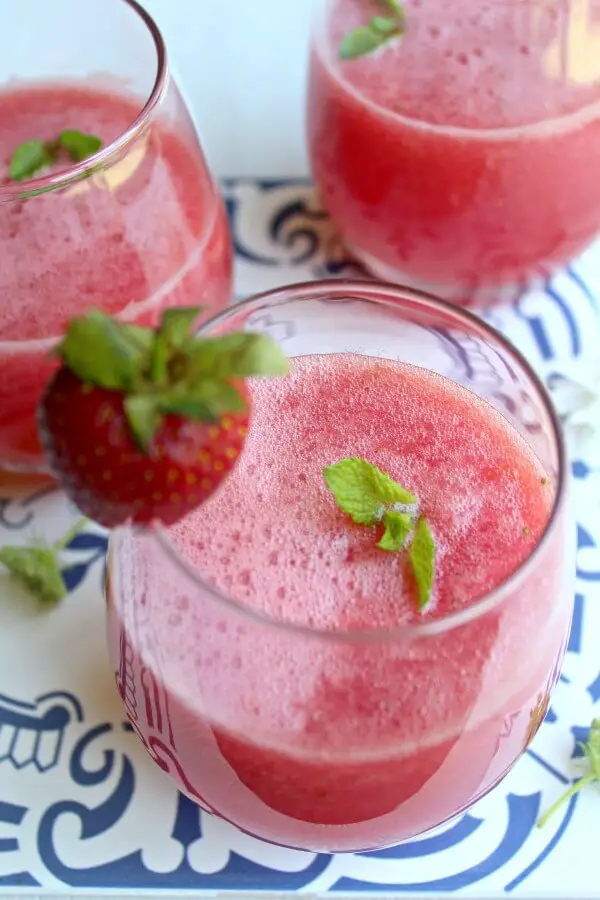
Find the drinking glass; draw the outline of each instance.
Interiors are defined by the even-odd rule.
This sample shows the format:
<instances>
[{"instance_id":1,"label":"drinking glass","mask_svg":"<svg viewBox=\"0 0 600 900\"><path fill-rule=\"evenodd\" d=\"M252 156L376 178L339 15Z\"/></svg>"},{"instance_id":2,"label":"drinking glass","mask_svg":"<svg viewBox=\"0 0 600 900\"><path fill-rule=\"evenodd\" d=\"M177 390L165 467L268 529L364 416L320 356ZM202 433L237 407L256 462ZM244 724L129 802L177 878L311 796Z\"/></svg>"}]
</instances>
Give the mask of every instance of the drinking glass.
<instances>
[{"instance_id":1,"label":"drinking glass","mask_svg":"<svg viewBox=\"0 0 600 900\"><path fill-rule=\"evenodd\" d=\"M592 0L455 0L451 14L440 0L344 0L320 0L312 38L308 92L308 142L313 175L323 201L353 254L378 278L427 290L459 304L487 305L517 297L524 289L547 279L555 270L580 253L600 232L600 178L588 161L600 153L600 20ZM357 27L369 27L378 16L393 22L402 34L383 40L377 50L355 58L341 58L343 39Z\"/></svg>"},{"instance_id":2,"label":"drinking glass","mask_svg":"<svg viewBox=\"0 0 600 900\"><path fill-rule=\"evenodd\" d=\"M231 296L231 250L224 206L206 163L192 120L169 70L163 38L149 14L134 0L63 0L37 5L33 16L30 5L0 0L0 17L5 24L0 37L0 119L2 126L0 169L0 468L43 471L46 467L36 433L35 412L43 387L55 366L51 353L70 317L91 308L101 309L136 324L153 325L167 306L200 304L207 316L226 306ZM63 151L51 165L18 182L11 178L10 163L18 147L29 141L55 142L65 130L98 136L103 142L98 152L78 162Z\"/></svg>"},{"instance_id":3,"label":"drinking glass","mask_svg":"<svg viewBox=\"0 0 600 900\"><path fill-rule=\"evenodd\" d=\"M248 570L231 579L231 590L217 589L211 575L182 552L173 530L145 531L124 527L111 534L107 583L108 643L117 685L131 723L154 761L195 803L253 835L277 844L323 852L368 850L416 836L464 810L499 782L525 750L544 718L568 638L573 598L574 538L567 500L567 471L560 428L546 392L528 364L504 338L468 312L423 294L386 285L335 281L285 287L242 302L204 326L205 335L248 329L277 335L291 361L310 360L317 354L352 354L374 365L388 359L422 367L463 387L469 404L489 403L512 424L545 473L541 481L552 494L540 538L517 569L499 581L489 569L498 564L482 555L471 574L498 585L471 604L442 615L424 615L408 622L324 628L310 617L328 603L324 583L301 599L302 622L269 611L282 603L299 566L327 566L328 549L338 535L284 567L280 553L250 555ZM247 473L263 485L248 503L267 503L265 540L270 540L286 517L301 533L303 516L265 488L276 454L288 454L290 491L305 491L310 456L298 458L298 442L314 438L314 427L299 419L296 445L267 447L267 461L259 472L249 457ZM242 527L232 538L235 548L220 547L218 527L211 528L216 565L232 563L227 554L244 554L249 536ZM328 378L323 378L319 396L324 431L340 429L327 404ZM358 383L351 416L357 444L366 417ZM340 563L340 583L350 602L351 555ZM260 609L241 600L249 583L259 586ZM364 598L385 610L394 597ZM463 455L482 436L465 433ZM191 518L177 534L194 532ZM476 477L469 502L478 503ZM442 458L428 476L438 478ZM491 478L485 464L478 478ZM293 417L298 397L288 403Z\"/></svg>"}]
</instances>

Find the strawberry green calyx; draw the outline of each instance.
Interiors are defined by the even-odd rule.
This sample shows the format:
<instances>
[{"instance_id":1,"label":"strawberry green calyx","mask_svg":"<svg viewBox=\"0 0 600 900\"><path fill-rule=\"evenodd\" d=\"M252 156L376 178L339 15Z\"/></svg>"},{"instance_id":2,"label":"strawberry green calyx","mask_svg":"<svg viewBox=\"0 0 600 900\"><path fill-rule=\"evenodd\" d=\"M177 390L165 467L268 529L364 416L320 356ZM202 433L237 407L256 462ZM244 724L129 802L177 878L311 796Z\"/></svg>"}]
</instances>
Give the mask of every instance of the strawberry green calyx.
<instances>
[{"instance_id":1,"label":"strawberry green calyx","mask_svg":"<svg viewBox=\"0 0 600 900\"><path fill-rule=\"evenodd\" d=\"M140 450L145 453L166 415L175 415L195 421L212 422L224 414L244 411L246 404L243 394L236 388L236 380L253 376L277 377L288 373L288 362L278 344L266 335L252 332L233 332L214 337L196 336L193 329L201 311L199 307L166 309L157 330L121 322L97 310L71 320L61 343L55 351L64 366L87 385L124 394L123 407L133 437Z\"/></svg>"}]
</instances>

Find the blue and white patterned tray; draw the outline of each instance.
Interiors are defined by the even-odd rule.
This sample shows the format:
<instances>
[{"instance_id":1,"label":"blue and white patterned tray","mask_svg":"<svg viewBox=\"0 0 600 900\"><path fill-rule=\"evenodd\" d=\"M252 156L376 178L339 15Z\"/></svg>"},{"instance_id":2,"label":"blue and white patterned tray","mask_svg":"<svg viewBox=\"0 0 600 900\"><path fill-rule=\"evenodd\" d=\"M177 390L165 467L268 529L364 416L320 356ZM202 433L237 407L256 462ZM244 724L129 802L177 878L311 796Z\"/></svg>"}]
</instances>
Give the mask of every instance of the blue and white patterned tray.
<instances>
[{"instance_id":1,"label":"blue and white patterned tray","mask_svg":"<svg viewBox=\"0 0 600 900\"><path fill-rule=\"evenodd\" d=\"M176 791L146 755L125 721L105 652L101 586L107 538L96 530L78 536L69 549L66 576L72 593L58 610L44 614L2 573L0 579L0 896L74 895L179 897L190 892L247 894L304 892L313 895L399 894L439 896L451 891L479 897L524 896L599 896L596 856L600 815L600 792L589 790L569 803L542 832L534 827L539 814L577 774L576 746L600 708L600 442L594 423L600 428L600 315L592 284L600 285L600 247L543 288L494 313L492 321L516 342L551 386L566 423L573 450L574 491L578 528L577 591L573 629L561 679L545 722L531 748L506 781L468 813L430 836L382 852L330 855L276 849L200 811ZM360 274L346 256L309 186L305 183L237 181L224 184L236 242L238 295L316 277ZM33 535L58 538L75 515L59 492L46 488L24 492L0 483L0 542L23 543ZM272 322L274 332L285 331L285 323Z\"/></svg>"}]
</instances>

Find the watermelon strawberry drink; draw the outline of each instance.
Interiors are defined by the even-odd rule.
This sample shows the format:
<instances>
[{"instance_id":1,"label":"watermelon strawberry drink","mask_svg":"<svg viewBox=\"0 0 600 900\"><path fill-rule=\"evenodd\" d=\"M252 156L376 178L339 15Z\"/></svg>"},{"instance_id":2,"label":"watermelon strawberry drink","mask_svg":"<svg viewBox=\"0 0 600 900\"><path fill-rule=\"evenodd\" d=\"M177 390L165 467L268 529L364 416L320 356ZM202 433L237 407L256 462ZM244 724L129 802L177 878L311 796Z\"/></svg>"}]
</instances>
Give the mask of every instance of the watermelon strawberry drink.
<instances>
[{"instance_id":1,"label":"watermelon strawberry drink","mask_svg":"<svg viewBox=\"0 0 600 900\"><path fill-rule=\"evenodd\" d=\"M490 404L450 379L415 365L354 353L295 356L289 377L252 383L251 429L238 465L211 499L160 539L126 530L116 533L110 555L109 642L119 688L134 727L155 760L196 801L253 834L276 843L319 850L368 849L413 836L456 814L497 782L520 755L542 721L567 637L572 592L570 568L562 526L548 533L534 564L510 586L501 603L490 603L491 593L527 563L547 528L557 500L557 484L519 432ZM352 457L376 466L414 494L436 542L436 573L429 602L421 609L411 551L378 547L381 529L354 524L325 482L322 470Z\"/></svg>"},{"instance_id":2,"label":"watermelon strawberry drink","mask_svg":"<svg viewBox=\"0 0 600 900\"><path fill-rule=\"evenodd\" d=\"M325 0L313 42L308 97L308 134L313 173L322 198L351 250L380 277L429 289L461 303L498 299L501 287L518 286L539 277L578 254L600 231L600 182L587 163L600 153L600 69L593 51L592 19L578 17L576 8L559 0L481 3L459 0L450 8L442 3L407 0L402 6L402 34L357 58L339 58L342 39L377 16L390 17L390 0Z\"/></svg>"},{"instance_id":3,"label":"watermelon strawberry drink","mask_svg":"<svg viewBox=\"0 0 600 900\"><path fill-rule=\"evenodd\" d=\"M16 148L34 138L49 142L69 127L100 137L105 147L125 133L140 112L140 102L128 96L90 88L43 85L0 92L0 176L0 464L24 468L39 468L43 462L37 439L34 412L44 384L55 364L47 356L69 317L90 308L101 309L139 324L154 324L166 306L203 304L207 316L229 302L231 281L231 252L224 208L191 128L154 121L116 162L86 180L24 200L14 199L15 191L28 185L10 181L9 164ZM70 163L59 157L50 170L56 172Z\"/></svg>"}]
</instances>

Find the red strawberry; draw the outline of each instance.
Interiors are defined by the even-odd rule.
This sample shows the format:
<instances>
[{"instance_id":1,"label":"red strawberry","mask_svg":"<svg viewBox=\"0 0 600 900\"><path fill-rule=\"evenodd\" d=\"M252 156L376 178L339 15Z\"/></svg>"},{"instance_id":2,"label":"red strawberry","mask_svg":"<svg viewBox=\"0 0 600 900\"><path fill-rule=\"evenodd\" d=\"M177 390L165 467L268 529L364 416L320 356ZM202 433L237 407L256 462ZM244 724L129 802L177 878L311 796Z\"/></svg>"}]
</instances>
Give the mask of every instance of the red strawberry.
<instances>
[{"instance_id":1,"label":"red strawberry","mask_svg":"<svg viewBox=\"0 0 600 900\"><path fill-rule=\"evenodd\" d=\"M120 323L97 311L73 320L58 351L63 363L47 387L39 412L40 434L51 468L61 485L84 514L109 528L129 520L142 524L158 519L167 524L175 522L210 496L236 462L242 450L249 423L250 397L244 378L253 375L278 375L287 372L287 363L279 347L266 336L250 332L230 333L213 338L193 337L189 332L200 310L187 308L167 310L157 331Z\"/></svg>"}]
</instances>

